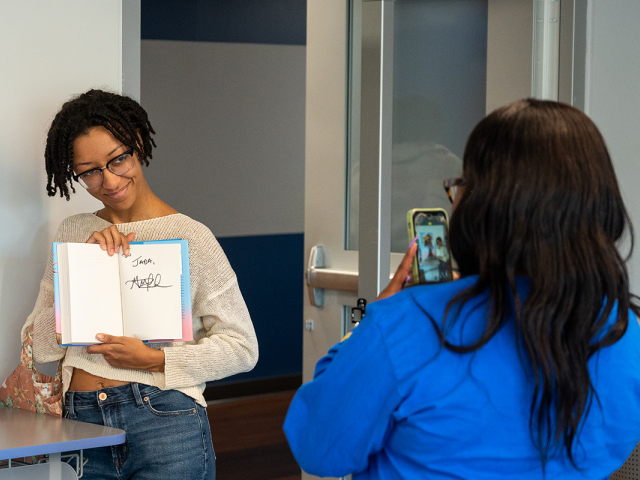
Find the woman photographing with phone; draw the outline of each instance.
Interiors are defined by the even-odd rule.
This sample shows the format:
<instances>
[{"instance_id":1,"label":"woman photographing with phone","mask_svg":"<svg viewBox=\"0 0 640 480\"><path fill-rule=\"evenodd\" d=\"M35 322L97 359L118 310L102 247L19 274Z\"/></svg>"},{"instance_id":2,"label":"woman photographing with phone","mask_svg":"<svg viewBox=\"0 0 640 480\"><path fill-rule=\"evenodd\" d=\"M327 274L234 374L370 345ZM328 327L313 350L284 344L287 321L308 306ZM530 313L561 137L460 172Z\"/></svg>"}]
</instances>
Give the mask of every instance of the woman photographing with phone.
<instances>
[{"instance_id":1,"label":"woman photographing with phone","mask_svg":"<svg viewBox=\"0 0 640 480\"><path fill-rule=\"evenodd\" d=\"M259 357L256 336L235 275L216 239L207 227L173 209L152 192L143 175L142 165L148 165L155 145L151 135L155 133L143 108L131 98L98 90L91 90L65 103L53 121L48 134L45 156L49 196L58 193L68 199L76 181L104 205L100 211L68 217L59 227L55 241L99 244L106 255L128 254L130 240L188 239L193 321L193 342L145 344L136 338L96 335L101 344L88 347L61 347L56 340L54 311L53 268L50 256L35 308L23 328L23 335L33 326L33 353L36 361L42 363L63 360L64 417L126 430L125 445L85 450L84 479L215 479L215 461L203 392L207 382L252 369Z\"/></svg>"},{"instance_id":2,"label":"woman photographing with phone","mask_svg":"<svg viewBox=\"0 0 640 480\"><path fill-rule=\"evenodd\" d=\"M383 297L392 296L368 306L367 315L349 338L333 347L317 364L314 380L302 386L292 403L284 426L292 451L305 471L321 476L341 476L353 472L358 479L442 478L487 479L604 479L620 467L640 439L640 332L625 263L615 246L627 229L633 235L609 155L600 133L588 117L573 107L555 102L522 100L498 109L481 121L471 134L465 150L463 172L454 196L449 242L461 276L459 281L401 289L416 247L412 246Z\"/></svg>"}]
</instances>

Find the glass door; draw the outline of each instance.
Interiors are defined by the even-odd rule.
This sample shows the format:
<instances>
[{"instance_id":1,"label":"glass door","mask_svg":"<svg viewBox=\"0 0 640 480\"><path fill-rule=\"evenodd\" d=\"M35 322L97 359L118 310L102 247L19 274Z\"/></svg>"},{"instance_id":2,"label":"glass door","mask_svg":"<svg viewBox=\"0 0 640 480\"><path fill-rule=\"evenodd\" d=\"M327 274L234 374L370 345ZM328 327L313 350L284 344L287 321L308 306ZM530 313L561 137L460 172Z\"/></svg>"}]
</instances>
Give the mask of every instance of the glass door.
<instances>
[{"instance_id":1,"label":"glass door","mask_svg":"<svg viewBox=\"0 0 640 480\"><path fill-rule=\"evenodd\" d=\"M386 144L379 149L387 155L381 178L390 178L389 232L391 252L403 253L407 247L406 214L409 209L420 207L443 208L450 214L450 203L442 187L443 179L461 176L462 155L467 137L474 125L486 114L487 28L488 6L486 0L471 0L452 2L445 0L397 0L387 3L391 10L383 37L389 45L384 67L390 72L386 85L382 85L382 98L389 97L387 123L381 122L381 130L388 129ZM347 248L357 250L359 246L361 149L360 129L366 135L367 124L367 120L360 117L360 103L369 90L373 90L372 98L380 94L370 82L377 80L368 75L359 76L361 69L357 51L359 46L353 40L351 54L351 142L348 159L348 199ZM366 16L368 6L386 2L364 2L365 15L358 16L357 6L351 19L353 23L378 21L373 15Z\"/></svg>"},{"instance_id":2,"label":"glass door","mask_svg":"<svg viewBox=\"0 0 640 480\"><path fill-rule=\"evenodd\" d=\"M350 329L350 314L359 297L371 302L386 285L407 247L406 211L416 207L451 208L442 186L443 179L461 176L464 143L474 125L487 113L500 105L532 95L532 58L535 2L550 0L325 0L307 3L306 141L305 204L305 253L307 260L303 344L303 381L311 380L316 362ZM555 18L545 10L549 23Z\"/></svg>"}]
</instances>

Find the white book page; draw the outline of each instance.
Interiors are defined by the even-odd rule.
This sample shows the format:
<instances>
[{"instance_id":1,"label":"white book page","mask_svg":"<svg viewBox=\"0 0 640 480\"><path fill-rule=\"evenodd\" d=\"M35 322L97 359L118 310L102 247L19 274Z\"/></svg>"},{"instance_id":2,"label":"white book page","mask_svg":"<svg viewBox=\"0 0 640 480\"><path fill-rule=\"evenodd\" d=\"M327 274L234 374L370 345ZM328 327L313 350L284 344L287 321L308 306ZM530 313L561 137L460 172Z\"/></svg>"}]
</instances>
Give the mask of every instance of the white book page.
<instances>
[{"instance_id":1,"label":"white book page","mask_svg":"<svg viewBox=\"0 0 640 480\"><path fill-rule=\"evenodd\" d=\"M119 336L123 336L122 319L122 308L120 295L118 255L110 256L96 244L89 244L67 243L70 325L71 335L70 342L77 343L99 343L95 337L96 333L105 333Z\"/></svg>"},{"instance_id":2,"label":"white book page","mask_svg":"<svg viewBox=\"0 0 640 480\"><path fill-rule=\"evenodd\" d=\"M182 275L181 244L159 243L161 244L149 244L131 245L130 257L119 256L123 312L124 335L143 340L172 339L182 338L181 273Z\"/></svg>"},{"instance_id":3,"label":"white book page","mask_svg":"<svg viewBox=\"0 0 640 480\"><path fill-rule=\"evenodd\" d=\"M57 265L54 265L54 269L58 272L59 306L59 311L61 327L61 338L63 344L69 343L71 337L69 303L69 283L68 266L67 243L62 243L57 245Z\"/></svg>"}]
</instances>

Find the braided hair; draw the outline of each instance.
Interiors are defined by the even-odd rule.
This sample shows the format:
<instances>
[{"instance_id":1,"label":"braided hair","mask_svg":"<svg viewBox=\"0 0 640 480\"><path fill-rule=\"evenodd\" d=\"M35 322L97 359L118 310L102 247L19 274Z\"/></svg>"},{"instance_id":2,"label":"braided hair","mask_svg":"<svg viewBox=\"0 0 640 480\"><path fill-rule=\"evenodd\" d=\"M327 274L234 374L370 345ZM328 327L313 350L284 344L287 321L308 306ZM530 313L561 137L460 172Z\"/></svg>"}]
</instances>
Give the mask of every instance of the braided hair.
<instances>
[{"instance_id":1,"label":"braided hair","mask_svg":"<svg viewBox=\"0 0 640 480\"><path fill-rule=\"evenodd\" d=\"M141 164L147 166L152 156L152 148L156 146L155 142L151 137L155 132L148 119L148 115L138 102L127 96L99 90L92 89L71 99L65 103L55 117L48 132L45 153L45 162L47 174L47 191L49 196L55 196L59 188L60 196L70 200L69 188L76 193L72 183L73 167L73 143L78 137L88 133L91 128L103 126L118 140L135 151Z\"/></svg>"}]
</instances>

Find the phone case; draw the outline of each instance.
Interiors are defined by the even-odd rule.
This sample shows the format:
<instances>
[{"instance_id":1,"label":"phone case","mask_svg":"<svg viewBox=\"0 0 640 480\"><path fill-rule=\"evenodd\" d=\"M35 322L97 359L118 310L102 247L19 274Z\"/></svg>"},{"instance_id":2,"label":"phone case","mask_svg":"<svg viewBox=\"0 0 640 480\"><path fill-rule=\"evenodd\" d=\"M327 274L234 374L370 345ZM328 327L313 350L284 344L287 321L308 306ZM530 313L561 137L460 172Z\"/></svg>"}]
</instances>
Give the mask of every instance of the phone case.
<instances>
[{"instance_id":1,"label":"phone case","mask_svg":"<svg viewBox=\"0 0 640 480\"><path fill-rule=\"evenodd\" d=\"M444 216L446 228L448 232L448 215L445 209L439 208L417 208L407 211L407 229L409 241L412 241L416 235L415 225L413 220L416 213L430 213ZM418 252L414 257L412 263L412 274L413 284L415 285L419 284L419 273ZM440 282L424 282L424 284L438 283Z\"/></svg>"}]
</instances>

